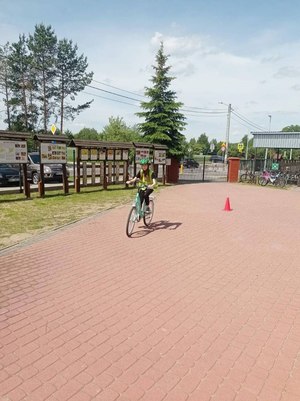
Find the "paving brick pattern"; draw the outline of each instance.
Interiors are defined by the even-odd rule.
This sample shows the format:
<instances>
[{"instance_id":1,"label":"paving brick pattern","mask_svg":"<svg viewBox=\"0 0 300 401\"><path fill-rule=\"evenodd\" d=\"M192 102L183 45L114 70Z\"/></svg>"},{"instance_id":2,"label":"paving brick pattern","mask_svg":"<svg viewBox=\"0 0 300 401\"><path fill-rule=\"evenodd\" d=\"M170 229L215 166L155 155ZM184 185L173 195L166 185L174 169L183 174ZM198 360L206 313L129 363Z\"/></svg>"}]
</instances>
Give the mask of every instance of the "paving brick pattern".
<instances>
[{"instance_id":1,"label":"paving brick pattern","mask_svg":"<svg viewBox=\"0 0 300 401\"><path fill-rule=\"evenodd\" d=\"M125 236L125 227L129 206L122 206L39 238L32 242L0 253L0 336L0 401L91 401L300 401L300 268L299 255L300 233L300 192L296 190L282 190L227 183L201 184L167 187L156 196L156 211L151 229L145 229L141 223L131 239ZM223 210L228 195L233 209L230 213Z\"/></svg>"}]
</instances>

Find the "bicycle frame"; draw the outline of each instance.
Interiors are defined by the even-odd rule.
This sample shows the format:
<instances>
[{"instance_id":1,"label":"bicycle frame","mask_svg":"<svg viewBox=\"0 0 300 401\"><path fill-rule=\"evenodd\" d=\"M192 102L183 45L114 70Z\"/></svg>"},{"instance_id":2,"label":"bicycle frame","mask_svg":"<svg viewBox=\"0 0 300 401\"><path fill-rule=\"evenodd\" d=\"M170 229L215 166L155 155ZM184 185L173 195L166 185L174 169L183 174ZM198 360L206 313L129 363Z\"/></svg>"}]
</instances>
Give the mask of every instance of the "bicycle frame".
<instances>
[{"instance_id":1,"label":"bicycle frame","mask_svg":"<svg viewBox=\"0 0 300 401\"><path fill-rule=\"evenodd\" d=\"M146 227L148 227L150 224L152 220L154 211L154 206L153 197L149 196L149 201L150 211L149 213L145 211L146 207L145 201L141 204L139 193L138 191L131 206L131 209L127 220L126 231L127 236L130 237L133 231L135 223L139 222L142 218Z\"/></svg>"}]
</instances>

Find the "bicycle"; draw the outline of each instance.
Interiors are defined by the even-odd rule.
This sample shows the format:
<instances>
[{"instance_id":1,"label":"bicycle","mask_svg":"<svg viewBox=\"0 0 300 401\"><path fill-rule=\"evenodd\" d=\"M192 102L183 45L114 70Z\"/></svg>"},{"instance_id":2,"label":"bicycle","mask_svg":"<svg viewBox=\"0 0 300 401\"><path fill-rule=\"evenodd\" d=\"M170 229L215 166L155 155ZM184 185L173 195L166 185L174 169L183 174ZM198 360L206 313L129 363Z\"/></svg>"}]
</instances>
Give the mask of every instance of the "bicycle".
<instances>
[{"instance_id":1,"label":"bicycle","mask_svg":"<svg viewBox=\"0 0 300 401\"><path fill-rule=\"evenodd\" d=\"M245 183L256 183L256 175L251 171L246 170L246 172L245 173L240 175L240 182Z\"/></svg>"},{"instance_id":2,"label":"bicycle","mask_svg":"<svg viewBox=\"0 0 300 401\"><path fill-rule=\"evenodd\" d=\"M268 171L264 171L262 175L259 178L259 182L258 180L259 185L264 186L265 186L269 183L274 184L272 185L278 186L282 188L286 185L287 182L286 177L283 176L281 172L276 173Z\"/></svg>"},{"instance_id":3,"label":"bicycle","mask_svg":"<svg viewBox=\"0 0 300 401\"><path fill-rule=\"evenodd\" d=\"M129 238L132 234L135 224L141 220L142 219L147 228L150 224L152 220L154 212L154 197L150 195L149 198L149 211L146 211L146 207L145 200L144 200L142 206L140 200L139 192L138 191L135 197L128 216L126 227L126 233Z\"/></svg>"}]
</instances>

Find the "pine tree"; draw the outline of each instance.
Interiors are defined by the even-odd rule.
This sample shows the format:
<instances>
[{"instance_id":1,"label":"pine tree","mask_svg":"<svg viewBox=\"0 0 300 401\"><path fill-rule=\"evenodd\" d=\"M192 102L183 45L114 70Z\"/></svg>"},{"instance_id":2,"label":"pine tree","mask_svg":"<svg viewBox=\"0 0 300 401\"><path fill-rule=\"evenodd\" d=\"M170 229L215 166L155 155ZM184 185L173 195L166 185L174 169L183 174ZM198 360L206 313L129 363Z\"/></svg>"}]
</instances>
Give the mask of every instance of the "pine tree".
<instances>
[{"instance_id":1,"label":"pine tree","mask_svg":"<svg viewBox=\"0 0 300 401\"><path fill-rule=\"evenodd\" d=\"M8 64L10 68L9 85L12 92L12 97L10 101L12 108L12 125L14 130L21 131L34 131L37 120L37 108L34 104L34 93L36 86L34 75L31 70L31 58L28 51L26 35L19 35L19 41L11 45L11 52L8 58Z\"/></svg>"},{"instance_id":2,"label":"pine tree","mask_svg":"<svg viewBox=\"0 0 300 401\"><path fill-rule=\"evenodd\" d=\"M55 92L56 66L57 42L57 38L51 26L45 26L42 24L35 26L35 30L34 34L29 36L28 47L31 53L33 71L35 75L37 86L37 90L38 94L37 99L40 103L40 109L42 117L41 119L44 133L46 133L50 118L54 111L55 107L54 98Z\"/></svg>"},{"instance_id":3,"label":"pine tree","mask_svg":"<svg viewBox=\"0 0 300 401\"><path fill-rule=\"evenodd\" d=\"M154 86L146 88L145 95L151 99L147 102L141 102L141 106L145 111L137 113L138 116L144 118L145 122L139 124L139 128L142 133L144 139L149 142L167 145L169 150L169 155L179 158L183 154L182 146L184 135L179 132L185 128L185 116L178 110L184 105L180 102L176 101L177 96L175 92L169 89L171 83L174 77L167 76L171 67L166 65L169 56L164 54L163 42L156 56L156 64L153 68L155 73L151 80Z\"/></svg>"},{"instance_id":4,"label":"pine tree","mask_svg":"<svg viewBox=\"0 0 300 401\"><path fill-rule=\"evenodd\" d=\"M9 84L10 68L8 63L9 47L9 43L6 43L4 47L0 47L0 93L4 95L3 101L4 101L6 115L6 119L3 120L8 123L8 129L11 130L11 105L10 107L11 92Z\"/></svg>"},{"instance_id":5,"label":"pine tree","mask_svg":"<svg viewBox=\"0 0 300 401\"><path fill-rule=\"evenodd\" d=\"M58 103L59 112L58 113L60 117L60 131L63 132L64 120L73 119L82 111L90 107L91 101L80 105L74 106L67 102L67 99L74 101L76 95L86 87L92 81L93 73L87 73L86 70L88 66L87 59L82 55L78 56L77 53L78 49L77 45L73 45L72 40L63 39L58 42L57 57L56 66L57 70L58 86L56 90L56 96L55 98Z\"/></svg>"}]
</instances>

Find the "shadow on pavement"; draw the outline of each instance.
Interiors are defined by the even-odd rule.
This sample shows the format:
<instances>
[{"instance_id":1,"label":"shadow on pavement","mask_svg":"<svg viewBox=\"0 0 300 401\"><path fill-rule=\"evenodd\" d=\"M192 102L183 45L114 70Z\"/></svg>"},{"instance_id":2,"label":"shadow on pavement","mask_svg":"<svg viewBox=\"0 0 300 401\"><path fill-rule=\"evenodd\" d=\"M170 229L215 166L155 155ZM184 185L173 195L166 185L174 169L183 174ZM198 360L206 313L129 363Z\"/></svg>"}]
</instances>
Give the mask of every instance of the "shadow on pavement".
<instances>
[{"instance_id":1,"label":"shadow on pavement","mask_svg":"<svg viewBox=\"0 0 300 401\"><path fill-rule=\"evenodd\" d=\"M137 226L137 231L134 232L131 236L131 238L138 238L143 237L147 235L156 230L166 229L169 230L174 230L178 228L182 223L180 222L172 222L164 220L159 220L161 221L152 222L148 228L143 225L144 226Z\"/></svg>"},{"instance_id":2,"label":"shadow on pavement","mask_svg":"<svg viewBox=\"0 0 300 401\"><path fill-rule=\"evenodd\" d=\"M165 229L174 230L178 228L182 223L180 222L172 222L164 220L159 220L161 221L158 221L151 223L150 227L152 230Z\"/></svg>"}]
</instances>

